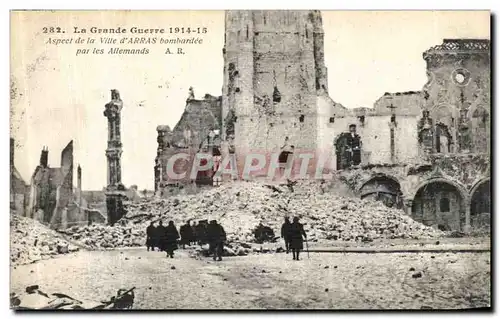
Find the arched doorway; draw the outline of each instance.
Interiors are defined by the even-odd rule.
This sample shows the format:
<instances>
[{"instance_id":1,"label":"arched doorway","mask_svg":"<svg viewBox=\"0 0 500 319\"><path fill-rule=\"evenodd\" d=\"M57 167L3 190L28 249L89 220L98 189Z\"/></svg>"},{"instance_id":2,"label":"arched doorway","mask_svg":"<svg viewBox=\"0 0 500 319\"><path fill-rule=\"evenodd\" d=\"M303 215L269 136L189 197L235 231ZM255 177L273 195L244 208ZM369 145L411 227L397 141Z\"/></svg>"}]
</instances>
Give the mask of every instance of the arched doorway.
<instances>
[{"instance_id":1,"label":"arched doorway","mask_svg":"<svg viewBox=\"0 0 500 319\"><path fill-rule=\"evenodd\" d=\"M453 182L442 179L427 181L419 187L414 197L412 209L412 218L429 226L434 226L442 230L460 230L464 228L466 219L464 205L465 204L464 191L461 186Z\"/></svg>"},{"instance_id":2,"label":"arched doorway","mask_svg":"<svg viewBox=\"0 0 500 319\"><path fill-rule=\"evenodd\" d=\"M471 227L476 229L483 228L488 228L488 230L490 226L491 214L490 216L491 211L490 180L488 179L479 182L472 190L471 197L471 216L470 220L471 224Z\"/></svg>"},{"instance_id":3,"label":"arched doorway","mask_svg":"<svg viewBox=\"0 0 500 319\"><path fill-rule=\"evenodd\" d=\"M359 191L361 199L371 199L383 202L387 207L399 208L399 209L403 208L402 194L399 182L394 178L384 175L377 175L366 182L362 185Z\"/></svg>"}]
</instances>

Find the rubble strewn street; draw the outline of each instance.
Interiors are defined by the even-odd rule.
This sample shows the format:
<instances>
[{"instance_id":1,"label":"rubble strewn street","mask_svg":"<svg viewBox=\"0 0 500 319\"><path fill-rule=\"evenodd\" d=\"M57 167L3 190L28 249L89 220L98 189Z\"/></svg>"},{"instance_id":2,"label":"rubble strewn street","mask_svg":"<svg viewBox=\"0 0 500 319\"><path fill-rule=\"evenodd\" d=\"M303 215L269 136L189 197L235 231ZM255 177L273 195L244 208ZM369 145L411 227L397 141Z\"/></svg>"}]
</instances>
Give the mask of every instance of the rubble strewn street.
<instances>
[{"instance_id":1,"label":"rubble strewn street","mask_svg":"<svg viewBox=\"0 0 500 319\"><path fill-rule=\"evenodd\" d=\"M238 182L224 185L220 187L206 190L194 195L174 196L166 199L152 198L136 202L127 202L127 213L116 226L95 225L80 227L75 226L66 230L65 234L90 249L104 249L122 247L145 246L145 230L151 221L174 221L177 227L189 220L217 219L224 227L228 235L228 241L237 256L249 253L250 243L256 242L253 231L259 223L272 228L278 237L284 216L299 216L305 227L310 242L354 241L359 242L368 242L378 239L392 239L401 238L414 239L431 238L443 236L444 232L423 225L406 216L403 211L386 207L379 202L339 196L329 192L324 192L320 183L303 182L293 187L293 191L286 185L266 185L250 182Z\"/></svg>"},{"instance_id":2,"label":"rubble strewn street","mask_svg":"<svg viewBox=\"0 0 500 319\"><path fill-rule=\"evenodd\" d=\"M41 260L51 258L58 255L71 253L79 250L79 247L72 244L67 241L59 234L55 231L48 228L42 224L32 219L19 216L15 214L11 214L11 236L10 259L13 266L32 263Z\"/></svg>"},{"instance_id":3,"label":"rubble strewn street","mask_svg":"<svg viewBox=\"0 0 500 319\"><path fill-rule=\"evenodd\" d=\"M114 295L121 288L136 287L133 309L345 309L459 309L490 306L491 302L490 253L398 253L358 254L354 253L312 254L298 262L292 262L291 256L283 253L277 254L250 255L246 257L227 258L221 262L213 262L210 258L200 259L189 258L186 251L180 250L174 259L167 259L162 252L148 252L144 249L125 249L108 251L83 251L60 258L41 261L34 265L19 266L11 272L12 292L23 292L28 285L38 284L46 292L62 292L78 300L102 300Z\"/></svg>"}]
</instances>

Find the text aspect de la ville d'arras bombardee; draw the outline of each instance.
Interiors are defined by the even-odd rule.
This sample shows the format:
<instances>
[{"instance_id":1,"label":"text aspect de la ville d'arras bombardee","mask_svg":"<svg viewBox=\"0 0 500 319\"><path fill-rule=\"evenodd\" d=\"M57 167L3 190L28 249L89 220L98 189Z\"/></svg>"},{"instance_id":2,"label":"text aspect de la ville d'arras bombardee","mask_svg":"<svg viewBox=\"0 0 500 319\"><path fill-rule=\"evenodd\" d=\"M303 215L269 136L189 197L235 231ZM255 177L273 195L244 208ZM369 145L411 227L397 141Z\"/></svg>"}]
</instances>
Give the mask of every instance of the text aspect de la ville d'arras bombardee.
<instances>
[{"instance_id":1,"label":"text aspect de la ville d'arras bombardee","mask_svg":"<svg viewBox=\"0 0 500 319\"><path fill-rule=\"evenodd\" d=\"M164 54L171 55L183 55L187 53L190 47L197 45L202 45L204 42L203 36L208 33L208 28L201 26L170 26L163 28L143 28L135 26L129 27L104 28L92 27L79 27L75 26L70 30L59 27L48 26L42 28L42 34L48 37L44 40L46 45L53 45L57 46L66 45L71 45L75 47L75 56L111 54L112 55L148 55L154 50L161 50Z\"/></svg>"}]
</instances>

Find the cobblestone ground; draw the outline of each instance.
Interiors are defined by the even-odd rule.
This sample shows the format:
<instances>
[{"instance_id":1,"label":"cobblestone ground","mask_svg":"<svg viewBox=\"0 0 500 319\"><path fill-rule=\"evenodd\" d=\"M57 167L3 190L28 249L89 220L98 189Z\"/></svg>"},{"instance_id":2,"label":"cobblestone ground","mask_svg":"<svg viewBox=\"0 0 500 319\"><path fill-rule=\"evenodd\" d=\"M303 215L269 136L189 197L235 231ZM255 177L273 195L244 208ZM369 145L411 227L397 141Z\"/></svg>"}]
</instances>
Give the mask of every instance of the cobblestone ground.
<instances>
[{"instance_id":1,"label":"cobblestone ground","mask_svg":"<svg viewBox=\"0 0 500 319\"><path fill-rule=\"evenodd\" d=\"M311 253L309 259L304 252L302 261L294 261L285 253L255 255L244 257L229 257L220 262L214 262L209 258L196 259L188 256L188 251L179 251L174 259L168 259L161 252L148 252L143 248L117 251L86 251L11 269L11 291L22 291L28 285L37 284L46 292L62 292L79 299L104 300L114 295L119 288L137 287L134 309L281 309L300 308L329 309L417 309L428 308L439 309L484 307L490 305L490 253L381 253L375 254Z\"/></svg>"}]
</instances>

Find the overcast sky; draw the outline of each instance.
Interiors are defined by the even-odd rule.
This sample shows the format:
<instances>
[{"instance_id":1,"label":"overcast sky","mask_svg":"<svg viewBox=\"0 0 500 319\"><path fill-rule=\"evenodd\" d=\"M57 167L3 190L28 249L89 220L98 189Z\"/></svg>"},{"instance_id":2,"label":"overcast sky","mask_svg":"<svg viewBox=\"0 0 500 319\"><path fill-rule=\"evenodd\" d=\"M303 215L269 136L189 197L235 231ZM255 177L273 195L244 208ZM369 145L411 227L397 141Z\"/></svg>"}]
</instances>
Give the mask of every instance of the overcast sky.
<instances>
[{"instance_id":1,"label":"overcast sky","mask_svg":"<svg viewBox=\"0 0 500 319\"><path fill-rule=\"evenodd\" d=\"M106 184L106 169L107 121L103 114L104 106L110 99L110 89L118 89L124 102L122 114L122 178L125 186L138 185L139 189L154 189L153 165L156 154L156 125L165 124L173 128L183 112L189 87L193 85L196 97L200 98L206 93L221 95L223 65L224 13L220 11L172 12L109 12L39 13L27 12L12 15L11 58L11 78L15 84L17 94L13 104L14 114L12 119L13 135L20 146L16 150L15 165L27 182L38 163L42 146L49 146L49 166L60 167L60 151L73 138L75 149L75 167L78 163L82 166L83 188L89 190L102 189ZM347 107L370 107L385 92L420 90L426 81L425 64L421 52L441 43L443 38L489 38L490 28L489 12L395 12L324 11L323 18L325 37L325 60L329 74L329 90L331 98ZM101 28L118 26L152 28L176 26L207 27L208 31L202 45L185 46L186 55L164 55L163 45L148 46L150 54L145 56L75 55L78 44L56 46L45 43L50 36L42 33L42 26L62 26L69 37L75 25L81 28L95 26ZM94 47L109 50L113 45L96 44L81 46L88 48Z\"/></svg>"}]
</instances>

